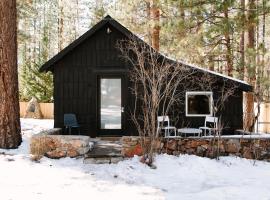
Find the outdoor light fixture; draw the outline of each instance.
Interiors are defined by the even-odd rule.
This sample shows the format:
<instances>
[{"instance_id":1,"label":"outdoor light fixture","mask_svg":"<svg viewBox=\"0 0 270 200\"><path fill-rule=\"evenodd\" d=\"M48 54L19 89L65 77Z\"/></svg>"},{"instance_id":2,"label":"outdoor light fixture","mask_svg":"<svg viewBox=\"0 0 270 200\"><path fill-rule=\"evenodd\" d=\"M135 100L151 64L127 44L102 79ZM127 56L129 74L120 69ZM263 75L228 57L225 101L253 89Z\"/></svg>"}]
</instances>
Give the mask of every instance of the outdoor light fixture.
<instances>
[{"instance_id":1,"label":"outdoor light fixture","mask_svg":"<svg viewBox=\"0 0 270 200\"><path fill-rule=\"evenodd\" d=\"M112 32L108 26L107 30L107 34L110 34Z\"/></svg>"}]
</instances>

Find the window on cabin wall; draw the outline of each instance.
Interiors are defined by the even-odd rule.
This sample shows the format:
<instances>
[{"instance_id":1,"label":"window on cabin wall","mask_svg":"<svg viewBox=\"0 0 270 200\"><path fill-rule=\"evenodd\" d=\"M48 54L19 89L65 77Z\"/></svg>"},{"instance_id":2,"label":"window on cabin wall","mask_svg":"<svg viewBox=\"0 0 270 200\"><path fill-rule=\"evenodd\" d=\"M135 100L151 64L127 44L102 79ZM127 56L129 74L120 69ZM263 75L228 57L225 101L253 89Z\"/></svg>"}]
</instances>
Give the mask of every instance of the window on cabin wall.
<instances>
[{"instance_id":1,"label":"window on cabin wall","mask_svg":"<svg viewBox=\"0 0 270 200\"><path fill-rule=\"evenodd\" d=\"M213 107L212 105L213 101L213 93L208 91L194 91L190 92L186 92L186 103L185 101L186 107L186 116L193 117L213 116L212 115L213 111L212 113Z\"/></svg>"}]
</instances>

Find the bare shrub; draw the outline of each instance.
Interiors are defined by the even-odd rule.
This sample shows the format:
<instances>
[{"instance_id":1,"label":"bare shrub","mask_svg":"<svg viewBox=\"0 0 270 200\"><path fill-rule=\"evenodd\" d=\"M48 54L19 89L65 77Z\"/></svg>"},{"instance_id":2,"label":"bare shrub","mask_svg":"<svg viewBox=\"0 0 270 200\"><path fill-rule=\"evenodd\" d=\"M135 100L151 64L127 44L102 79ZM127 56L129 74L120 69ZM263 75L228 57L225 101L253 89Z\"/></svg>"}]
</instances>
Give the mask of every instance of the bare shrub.
<instances>
[{"instance_id":1,"label":"bare shrub","mask_svg":"<svg viewBox=\"0 0 270 200\"><path fill-rule=\"evenodd\" d=\"M135 97L134 106L131 115L131 117L141 138L141 143L144 153L142 160L145 164L152 165L154 152L156 151L156 144L159 139L160 133L157 129L157 116L166 116L171 110L172 106L183 103L185 94L185 80L194 73L194 71L163 56L155 50L145 43L137 39L132 39L119 42L118 46L123 56L132 66L130 73L130 79L133 85L131 89Z\"/></svg>"},{"instance_id":2,"label":"bare shrub","mask_svg":"<svg viewBox=\"0 0 270 200\"><path fill-rule=\"evenodd\" d=\"M35 136L31 138L30 149L30 154L32 154L31 160L36 161L42 158L46 152L48 152L51 148L52 147L48 146L48 138L46 136L42 136L36 137Z\"/></svg>"}]
</instances>

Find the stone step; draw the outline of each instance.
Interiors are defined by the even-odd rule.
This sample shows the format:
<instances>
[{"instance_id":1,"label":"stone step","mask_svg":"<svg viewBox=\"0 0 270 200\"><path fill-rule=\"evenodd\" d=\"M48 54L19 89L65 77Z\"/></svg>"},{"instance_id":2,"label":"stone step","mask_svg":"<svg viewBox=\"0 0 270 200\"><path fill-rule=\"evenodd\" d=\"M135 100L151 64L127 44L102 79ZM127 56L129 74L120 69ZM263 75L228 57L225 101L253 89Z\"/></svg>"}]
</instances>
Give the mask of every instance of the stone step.
<instances>
[{"instance_id":1,"label":"stone step","mask_svg":"<svg viewBox=\"0 0 270 200\"><path fill-rule=\"evenodd\" d=\"M97 139L107 141L111 141L116 142L120 141L122 137L118 136L105 136L103 137L97 137Z\"/></svg>"},{"instance_id":2,"label":"stone step","mask_svg":"<svg viewBox=\"0 0 270 200\"><path fill-rule=\"evenodd\" d=\"M91 150L87 153L84 156L84 163L87 164L107 164L116 163L123 160L123 155L122 157L121 150L122 146L121 142L117 141L99 140L94 143L92 150Z\"/></svg>"},{"instance_id":3,"label":"stone step","mask_svg":"<svg viewBox=\"0 0 270 200\"><path fill-rule=\"evenodd\" d=\"M124 160L125 159L121 156L122 157L98 157L92 158L88 157L84 158L84 164L114 164Z\"/></svg>"}]
</instances>

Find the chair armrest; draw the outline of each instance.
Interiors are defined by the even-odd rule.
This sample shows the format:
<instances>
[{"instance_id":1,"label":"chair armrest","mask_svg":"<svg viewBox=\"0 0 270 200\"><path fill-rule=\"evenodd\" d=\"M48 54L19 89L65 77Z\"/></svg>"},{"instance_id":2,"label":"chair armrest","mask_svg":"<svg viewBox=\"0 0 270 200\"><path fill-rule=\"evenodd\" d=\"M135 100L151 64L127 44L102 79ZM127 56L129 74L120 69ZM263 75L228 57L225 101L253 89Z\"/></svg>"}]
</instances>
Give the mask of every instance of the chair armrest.
<instances>
[{"instance_id":1,"label":"chair armrest","mask_svg":"<svg viewBox=\"0 0 270 200\"><path fill-rule=\"evenodd\" d=\"M199 129L204 129L211 130L213 128L207 127L199 127Z\"/></svg>"}]
</instances>

